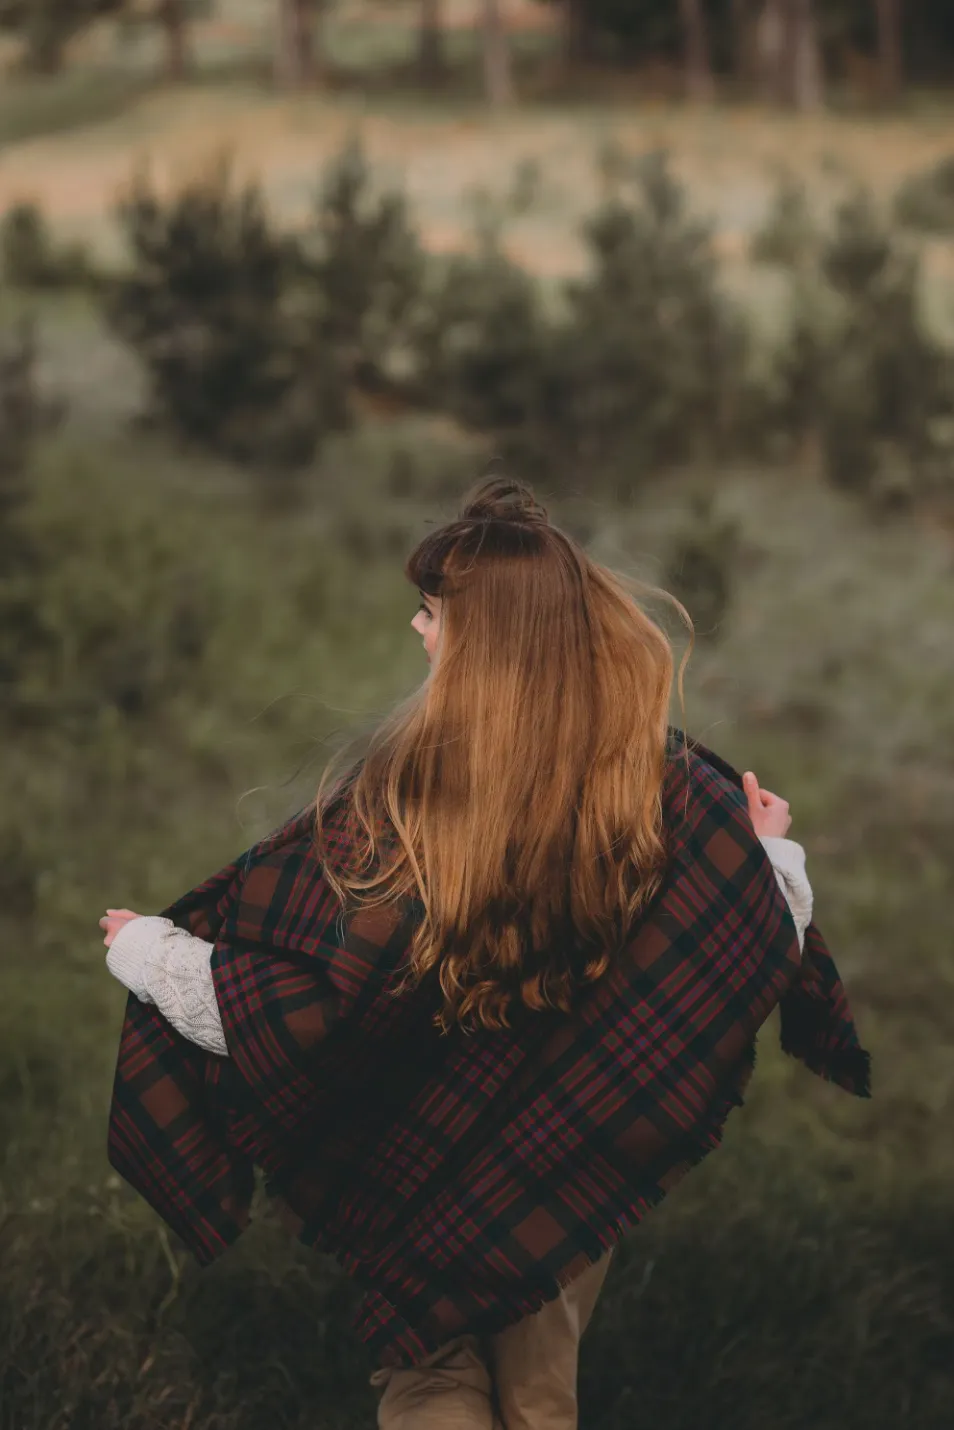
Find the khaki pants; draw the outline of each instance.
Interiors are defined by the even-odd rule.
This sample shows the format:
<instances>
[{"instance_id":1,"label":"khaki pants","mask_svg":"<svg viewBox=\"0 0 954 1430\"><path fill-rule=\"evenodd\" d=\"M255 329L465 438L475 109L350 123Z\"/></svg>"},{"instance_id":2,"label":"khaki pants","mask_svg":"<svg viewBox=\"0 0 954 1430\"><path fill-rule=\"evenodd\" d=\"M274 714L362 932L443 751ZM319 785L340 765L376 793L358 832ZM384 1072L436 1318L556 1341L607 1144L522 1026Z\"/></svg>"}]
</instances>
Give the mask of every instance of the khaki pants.
<instances>
[{"instance_id":1,"label":"khaki pants","mask_svg":"<svg viewBox=\"0 0 954 1430\"><path fill-rule=\"evenodd\" d=\"M383 1368L372 1373L371 1385L383 1390L378 1407L378 1430L578 1430L577 1391L578 1343L590 1319L613 1253L609 1251L538 1312L485 1339L469 1334L450 1341L422 1363L410 1368Z\"/></svg>"}]
</instances>

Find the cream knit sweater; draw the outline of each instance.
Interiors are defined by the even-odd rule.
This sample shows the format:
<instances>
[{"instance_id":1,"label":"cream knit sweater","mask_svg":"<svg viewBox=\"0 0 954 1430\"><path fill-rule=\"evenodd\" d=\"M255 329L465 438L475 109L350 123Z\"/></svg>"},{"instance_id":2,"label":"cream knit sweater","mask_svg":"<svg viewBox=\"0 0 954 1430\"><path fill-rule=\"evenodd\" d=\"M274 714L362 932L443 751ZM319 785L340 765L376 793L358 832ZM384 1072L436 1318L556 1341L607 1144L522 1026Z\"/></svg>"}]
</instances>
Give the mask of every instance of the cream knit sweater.
<instances>
[{"instance_id":1,"label":"cream knit sweater","mask_svg":"<svg viewBox=\"0 0 954 1430\"><path fill-rule=\"evenodd\" d=\"M113 975L143 1002L153 1002L168 1022L190 1041L208 1051L226 1057L228 1053L213 983L211 960L214 945L177 928L169 919L155 916L141 916L126 923L118 932L107 951L106 962ZM777 881L789 904L798 933L799 947L803 947L805 929L812 915L812 891L805 872L805 851L801 845L786 838L763 836L761 841L773 866Z\"/></svg>"}]
</instances>

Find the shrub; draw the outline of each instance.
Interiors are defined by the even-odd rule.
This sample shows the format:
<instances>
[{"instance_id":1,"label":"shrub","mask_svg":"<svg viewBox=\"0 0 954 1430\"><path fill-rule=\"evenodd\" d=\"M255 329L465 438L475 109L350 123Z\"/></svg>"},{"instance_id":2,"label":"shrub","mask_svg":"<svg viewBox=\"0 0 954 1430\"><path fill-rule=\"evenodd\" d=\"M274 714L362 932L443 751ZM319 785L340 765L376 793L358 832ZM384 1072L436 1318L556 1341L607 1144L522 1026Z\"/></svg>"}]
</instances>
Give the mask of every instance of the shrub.
<instances>
[{"instance_id":1,"label":"shrub","mask_svg":"<svg viewBox=\"0 0 954 1430\"><path fill-rule=\"evenodd\" d=\"M793 266L792 313L788 337L756 379L750 331L741 311L722 290L710 225L693 217L663 152L632 159L606 155L607 196L583 226L591 263L586 277L564 284L550 304L531 275L508 258L503 241L504 210L479 213L476 240L469 253L426 261L401 193L374 194L362 149L353 141L333 165L320 192L313 223L297 240L274 233L257 187L233 192L226 163L164 204L141 179L120 210L133 253L132 272L105 285L108 320L142 356L151 380L155 407L181 434L234 460L270 469L269 498L297 496L291 476L310 462L326 434L348 425L355 386L446 412L471 431L487 435L507 463L565 495L583 483L626 499L649 476L681 464L714 463L741 451L769 454L804 443L822 453L829 479L891 506L950 480L954 465L954 381L950 356L929 334L918 308L919 265L862 190L847 197L827 231L815 231L801 189L783 176L769 223L753 245L761 257Z\"/></svg>"},{"instance_id":2,"label":"shrub","mask_svg":"<svg viewBox=\"0 0 954 1430\"><path fill-rule=\"evenodd\" d=\"M313 222L298 237L282 236L273 230L258 186L234 191L227 162L190 184L166 205L140 177L119 212L133 255L133 273L110 284L106 311L114 329L140 352L151 378L156 407L181 434L233 460L288 473L311 462L326 435L350 424L350 388L407 381L414 323L423 283L424 256L400 193L372 194L370 173L359 143L351 142L332 166L317 198Z\"/></svg>"},{"instance_id":3,"label":"shrub","mask_svg":"<svg viewBox=\"0 0 954 1430\"><path fill-rule=\"evenodd\" d=\"M710 228L687 215L683 191L672 177L664 154L654 154L625 166L613 192L586 224L585 235L591 257L590 276L564 285L559 312L546 312L536 283L504 255L496 230L482 234L476 255L456 258L445 268L421 342L423 386L464 422L492 432L503 455L535 476L543 475L563 487L584 473L625 495L648 474L673 463L727 450L737 427L748 348L743 323L720 292Z\"/></svg>"},{"instance_id":4,"label":"shrub","mask_svg":"<svg viewBox=\"0 0 954 1430\"><path fill-rule=\"evenodd\" d=\"M0 230L0 260L5 278L11 285L28 289L42 289L89 284L94 277L93 268L88 252L84 245L75 242L58 248L54 245L44 216L37 204L22 202L11 207L4 216Z\"/></svg>"},{"instance_id":5,"label":"shrub","mask_svg":"<svg viewBox=\"0 0 954 1430\"><path fill-rule=\"evenodd\" d=\"M818 232L809 207L804 186L790 175L784 173L778 181L773 201L763 225L753 237L750 250L753 261L793 268L802 267L813 257L818 240Z\"/></svg>"},{"instance_id":6,"label":"shrub","mask_svg":"<svg viewBox=\"0 0 954 1430\"><path fill-rule=\"evenodd\" d=\"M883 504L898 505L928 485L951 480L950 422L954 411L954 363L951 356L927 331L919 306L919 267L916 255L908 251L882 219L869 193L859 189L843 201L821 246L814 285L799 284L793 289L795 315L788 342L775 361L782 396L775 416L793 434L815 429L820 441L828 477L834 484L862 493Z\"/></svg>"},{"instance_id":7,"label":"shrub","mask_svg":"<svg viewBox=\"0 0 954 1430\"><path fill-rule=\"evenodd\" d=\"M870 484L886 461L903 455L915 475L925 471L937 452L937 423L952 412L954 377L951 358L928 333L919 308L919 260L901 246L879 218L871 198L863 191L847 199L836 215L835 228L823 252L822 269L845 306L837 342L826 365L828 375L826 437L831 479L844 485Z\"/></svg>"},{"instance_id":8,"label":"shrub","mask_svg":"<svg viewBox=\"0 0 954 1430\"><path fill-rule=\"evenodd\" d=\"M947 236L954 234L954 154L925 169L909 176L898 189L894 203L894 214L899 223L926 233Z\"/></svg>"},{"instance_id":9,"label":"shrub","mask_svg":"<svg viewBox=\"0 0 954 1430\"><path fill-rule=\"evenodd\" d=\"M710 226L688 215L684 191L671 174L666 154L655 153L634 161L616 189L584 226L592 262L590 278L567 285L569 319L556 350L560 381L551 383L545 417L570 460L598 464L624 493L634 481L673 463L721 454L733 443L745 386L748 341L744 322L721 292Z\"/></svg>"},{"instance_id":10,"label":"shrub","mask_svg":"<svg viewBox=\"0 0 954 1430\"><path fill-rule=\"evenodd\" d=\"M33 525L46 561L43 606L51 647L48 659L35 661L29 679L37 724L46 721L78 735L101 724L112 729L117 715L123 722L135 722L158 713L202 679L207 645L217 613L215 578L208 573L202 560L190 550L182 550L172 532L132 520L121 509L88 532L76 532L75 516L45 511Z\"/></svg>"},{"instance_id":11,"label":"shrub","mask_svg":"<svg viewBox=\"0 0 954 1430\"><path fill-rule=\"evenodd\" d=\"M495 433L505 446L509 441L523 441L535 426L547 351L552 339L551 325L545 320L537 286L532 278L503 254L496 235L483 234L474 254L456 256L443 265L435 282L428 308L417 329L418 377L426 399L447 410L469 427Z\"/></svg>"},{"instance_id":12,"label":"shrub","mask_svg":"<svg viewBox=\"0 0 954 1430\"><path fill-rule=\"evenodd\" d=\"M767 426L796 439L820 433L826 398L826 363L834 322L828 290L816 273L801 274L792 287L789 303L790 319L787 334L772 358L773 376L776 386L776 399L770 405Z\"/></svg>"},{"instance_id":13,"label":"shrub","mask_svg":"<svg viewBox=\"0 0 954 1430\"><path fill-rule=\"evenodd\" d=\"M105 289L106 315L113 329L136 350L147 368L156 408L182 436L240 463L290 470L310 462L326 433L346 422L345 391L335 358L290 290L300 262L294 241L273 232L260 190L253 184L234 192L228 162L220 161L211 173L189 183L166 204L140 175L120 206L119 217L132 254L132 272L112 280Z\"/></svg>"},{"instance_id":14,"label":"shrub","mask_svg":"<svg viewBox=\"0 0 954 1430\"><path fill-rule=\"evenodd\" d=\"M10 729L37 732L52 728L75 736L116 714L131 720L154 711L191 681L203 659L213 616L213 597L204 566L179 549L175 536L150 523L139 526L119 507L94 523L67 491L58 502L38 500L34 447L39 436L62 418L64 407L41 394L36 375L36 344L29 323L0 353L0 721ZM82 487L84 474L79 466L67 484Z\"/></svg>"},{"instance_id":15,"label":"shrub","mask_svg":"<svg viewBox=\"0 0 954 1430\"><path fill-rule=\"evenodd\" d=\"M508 220L529 210L539 188L539 170L527 162L517 168L509 195L500 200L480 190L470 193L473 239L470 251L431 262L430 279L414 330L415 369L420 400L447 411L470 429L491 434L500 452L522 463L527 471L537 471L546 449L546 434L539 429L538 410L548 355L555 341L553 320L546 314L536 279L506 256L503 239Z\"/></svg>"},{"instance_id":16,"label":"shrub","mask_svg":"<svg viewBox=\"0 0 954 1430\"><path fill-rule=\"evenodd\" d=\"M26 493L27 469L33 445L40 434L61 420L65 413L64 403L42 392L38 376L38 349L35 324L31 318L23 318L14 330L0 334L0 531L4 530L2 521L21 505Z\"/></svg>"},{"instance_id":17,"label":"shrub","mask_svg":"<svg viewBox=\"0 0 954 1430\"><path fill-rule=\"evenodd\" d=\"M422 291L425 261L419 239L411 224L404 195L395 190L376 195L372 191L371 174L359 141L352 140L328 171L318 197L313 225L302 237L301 265L319 344L331 353L345 380L375 384L397 378L408 361L410 335Z\"/></svg>"}]
</instances>

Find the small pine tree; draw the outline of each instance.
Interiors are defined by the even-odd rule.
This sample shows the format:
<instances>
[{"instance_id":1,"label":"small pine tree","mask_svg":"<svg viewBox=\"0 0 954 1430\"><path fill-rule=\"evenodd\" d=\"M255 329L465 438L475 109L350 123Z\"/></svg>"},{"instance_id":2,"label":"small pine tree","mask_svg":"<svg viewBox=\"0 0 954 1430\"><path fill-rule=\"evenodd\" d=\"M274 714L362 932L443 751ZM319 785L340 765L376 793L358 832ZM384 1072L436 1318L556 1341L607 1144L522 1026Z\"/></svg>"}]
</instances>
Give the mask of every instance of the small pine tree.
<instances>
[{"instance_id":1,"label":"small pine tree","mask_svg":"<svg viewBox=\"0 0 954 1430\"><path fill-rule=\"evenodd\" d=\"M343 373L293 291L301 260L295 242L273 231L260 189L252 183L235 192L228 161L221 160L210 173L188 184L166 203L140 175L121 204L119 218L132 255L131 270L105 285L105 310L111 326L140 356L148 372L156 409L183 436L240 463L290 470L310 462L327 431L346 424L347 408Z\"/></svg>"},{"instance_id":2,"label":"small pine tree","mask_svg":"<svg viewBox=\"0 0 954 1430\"><path fill-rule=\"evenodd\" d=\"M640 480L668 464L727 451L737 435L742 399L746 397L747 331L720 291L710 228L688 216L683 192L671 174L665 155L655 154L631 164L617 161L612 193L584 227L592 262L588 278L566 284L559 303L545 307L537 284L502 251L500 215L484 223L475 253L447 263L419 343L423 387L466 423L493 433L501 454L524 470L564 486L584 473L626 497Z\"/></svg>"},{"instance_id":3,"label":"small pine tree","mask_svg":"<svg viewBox=\"0 0 954 1430\"><path fill-rule=\"evenodd\" d=\"M318 341L331 352L347 379L377 383L396 378L406 360L423 287L425 267L424 253L409 216L405 196L397 190L374 195L371 172L359 140L352 139L327 173L318 195L313 224L301 237L301 270L305 300L311 311Z\"/></svg>"},{"instance_id":4,"label":"small pine tree","mask_svg":"<svg viewBox=\"0 0 954 1430\"><path fill-rule=\"evenodd\" d=\"M655 153L633 162L614 192L584 226L593 264L590 278L568 285L569 322L562 336L563 372L560 406L549 415L562 426L561 447L615 471L623 485L665 465L725 451L732 442L748 352L748 332L721 292L710 226L689 216L683 189L674 178L665 153Z\"/></svg>"},{"instance_id":5,"label":"small pine tree","mask_svg":"<svg viewBox=\"0 0 954 1430\"><path fill-rule=\"evenodd\" d=\"M763 226L752 239L751 250L752 261L800 269L808 264L815 255L819 236L809 205L804 185L786 172L779 178L773 200Z\"/></svg>"},{"instance_id":6,"label":"small pine tree","mask_svg":"<svg viewBox=\"0 0 954 1430\"><path fill-rule=\"evenodd\" d=\"M919 262L885 220L867 190L857 189L844 198L818 248L813 272L800 271L792 290L792 319L788 340L775 357L774 376L778 397L771 414L778 429L794 439L817 438L828 480L865 496L882 507L896 507L910 501L918 491L947 480L951 467L951 434L954 415L954 358L930 333L921 310Z\"/></svg>"},{"instance_id":7,"label":"small pine tree","mask_svg":"<svg viewBox=\"0 0 954 1430\"><path fill-rule=\"evenodd\" d=\"M95 278L94 268L86 248L78 242L57 246L52 239L44 214L37 204L30 202L13 204L0 221L0 262L5 280L12 286L28 289L43 289L91 284Z\"/></svg>"},{"instance_id":8,"label":"small pine tree","mask_svg":"<svg viewBox=\"0 0 954 1430\"><path fill-rule=\"evenodd\" d=\"M899 223L925 233L947 237L954 235L954 156L950 156L922 171L910 175L899 187L894 202L894 216Z\"/></svg>"},{"instance_id":9,"label":"small pine tree","mask_svg":"<svg viewBox=\"0 0 954 1430\"><path fill-rule=\"evenodd\" d=\"M825 434L830 479L842 484L868 489L893 450L897 461L909 463L914 474L929 468L936 454L935 425L954 412L954 361L927 330L919 303L920 277L918 257L906 249L882 220L870 195L860 190L846 200L835 215L835 227L822 253L822 271L842 301L841 320L826 363Z\"/></svg>"},{"instance_id":10,"label":"small pine tree","mask_svg":"<svg viewBox=\"0 0 954 1430\"><path fill-rule=\"evenodd\" d=\"M502 446L533 444L531 429L536 425L545 352L549 333L536 284L526 272L509 261L492 235L483 237L475 254L455 256L442 267L427 314L419 325L417 336L420 383L430 398L473 429L495 433Z\"/></svg>"}]
</instances>

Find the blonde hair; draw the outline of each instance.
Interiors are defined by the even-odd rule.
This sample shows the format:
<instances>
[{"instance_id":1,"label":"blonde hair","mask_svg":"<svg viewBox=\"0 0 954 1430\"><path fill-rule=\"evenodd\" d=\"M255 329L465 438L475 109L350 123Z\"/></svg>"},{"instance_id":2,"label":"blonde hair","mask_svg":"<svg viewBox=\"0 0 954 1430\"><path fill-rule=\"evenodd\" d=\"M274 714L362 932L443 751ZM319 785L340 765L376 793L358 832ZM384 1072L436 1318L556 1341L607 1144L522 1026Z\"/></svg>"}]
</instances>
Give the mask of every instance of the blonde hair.
<instances>
[{"instance_id":1,"label":"blonde hair","mask_svg":"<svg viewBox=\"0 0 954 1430\"><path fill-rule=\"evenodd\" d=\"M470 490L459 518L427 534L407 560L405 573L415 587L442 598L439 659L424 685L392 710L371 736L365 757L340 777L335 758L324 771L317 796L316 841L326 877L344 906L373 907L411 897L423 908L398 994L433 973L439 980L444 1006L433 1022L443 1030L510 1027L508 1012L572 1009L575 991L602 978L621 954L633 924L662 884L667 858L662 803L674 658L669 639L626 589L632 584L673 602L689 627L690 642L678 674L684 712L683 674L695 637L686 608L664 591L621 576L595 561L548 517L527 486L493 476ZM338 868L323 836L322 813L344 794L351 861Z\"/></svg>"}]
</instances>

